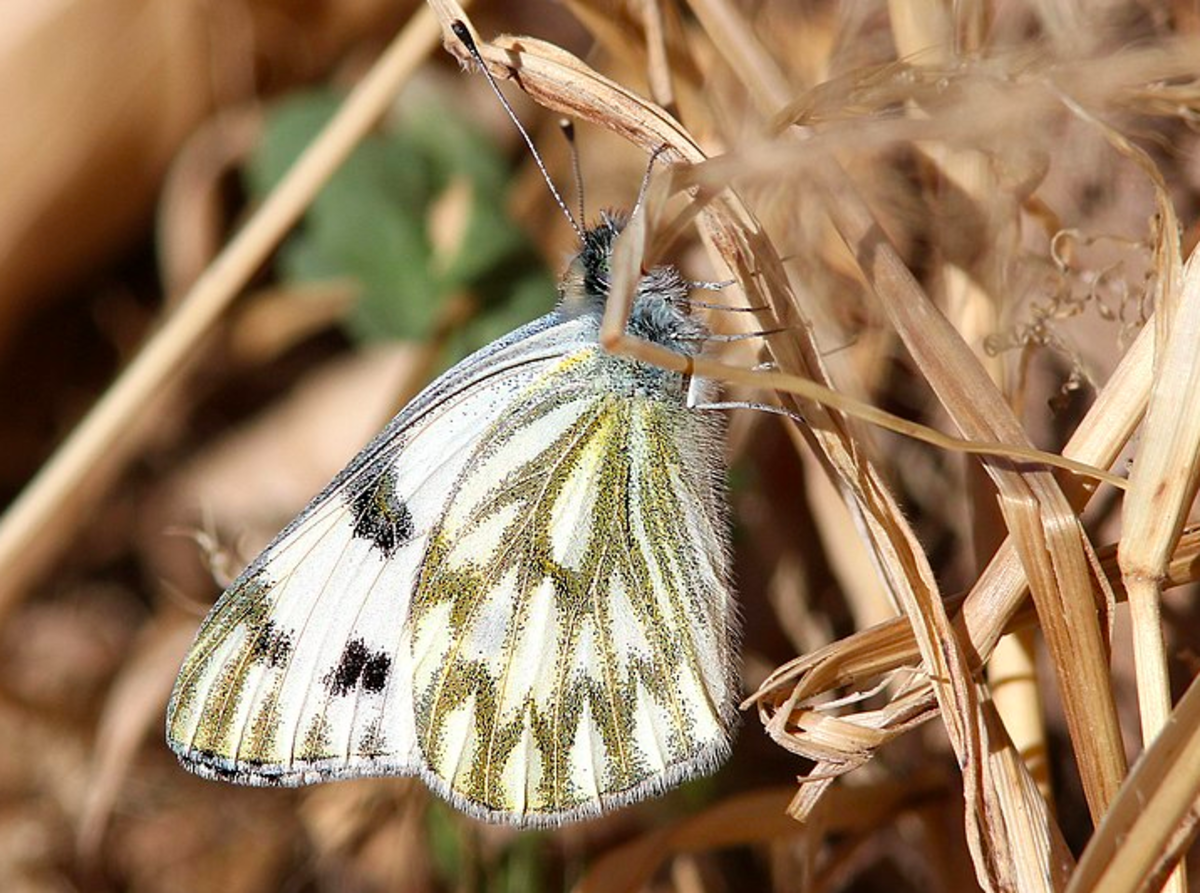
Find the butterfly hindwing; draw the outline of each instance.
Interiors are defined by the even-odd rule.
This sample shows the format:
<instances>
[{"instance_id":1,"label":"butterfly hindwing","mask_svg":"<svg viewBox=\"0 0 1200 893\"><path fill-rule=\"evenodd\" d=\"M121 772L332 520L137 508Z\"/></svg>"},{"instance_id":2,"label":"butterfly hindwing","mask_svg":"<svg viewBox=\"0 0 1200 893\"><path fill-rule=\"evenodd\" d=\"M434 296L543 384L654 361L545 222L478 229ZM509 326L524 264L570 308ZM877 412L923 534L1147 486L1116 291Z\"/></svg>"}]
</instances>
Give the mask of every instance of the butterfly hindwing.
<instances>
[{"instance_id":1,"label":"butterfly hindwing","mask_svg":"<svg viewBox=\"0 0 1200 893\"><path fill-rule=\"evenodd\" d=\"M456 366L413 401L256 560L223 595L203 625L177 680L168 715L168 741L187 766L201 773L257 784L295 784L348 775L416 772L410 653L400 648L400 634L431 529L477 440L509 403L576 342L578 325L551 316L525 327Z\"/></svg>"},{"instance_id":2,"label":"butterfly hindwing","mask_svg":"<svg viewBox=\"0 0 1200 893\"><path fill-rule=\"evenodd\" d=\"M726 754L732 721L735 613L727 581L719 431L713 418L686 409L682 400L630 380L631 364L593 348L570 355L512 404L477 444L430 539L409 616L417 735L429 783L471 814L541 825L599 812L713 768Z\"/></svg>"}]
</instances>

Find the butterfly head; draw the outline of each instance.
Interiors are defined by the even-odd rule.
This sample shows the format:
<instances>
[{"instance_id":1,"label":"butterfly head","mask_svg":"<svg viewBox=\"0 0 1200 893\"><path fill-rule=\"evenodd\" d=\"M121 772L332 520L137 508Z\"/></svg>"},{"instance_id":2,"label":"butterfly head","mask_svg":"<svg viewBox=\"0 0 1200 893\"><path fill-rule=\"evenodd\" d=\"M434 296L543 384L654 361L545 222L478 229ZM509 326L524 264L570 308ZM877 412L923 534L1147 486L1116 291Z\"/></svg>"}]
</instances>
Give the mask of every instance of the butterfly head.
<instances>
[{"instance_id":1,"label":"butterfly head","mask_svg":"<svg viewBox=\"0 0 1200 893\"><path fill-rule=\"evenodd\" d=\"M708 331L689 311L687 283L676 267L662 264L644 273L637 284L627 330L632 335L685 355L692 355L698 352ZM610 292L613 245L627 221L622 214L603 211L599 224L584 230L581 248L570 264L560 288L560 309L565 313L602 315Z\"/></svg>"}]
</instances>

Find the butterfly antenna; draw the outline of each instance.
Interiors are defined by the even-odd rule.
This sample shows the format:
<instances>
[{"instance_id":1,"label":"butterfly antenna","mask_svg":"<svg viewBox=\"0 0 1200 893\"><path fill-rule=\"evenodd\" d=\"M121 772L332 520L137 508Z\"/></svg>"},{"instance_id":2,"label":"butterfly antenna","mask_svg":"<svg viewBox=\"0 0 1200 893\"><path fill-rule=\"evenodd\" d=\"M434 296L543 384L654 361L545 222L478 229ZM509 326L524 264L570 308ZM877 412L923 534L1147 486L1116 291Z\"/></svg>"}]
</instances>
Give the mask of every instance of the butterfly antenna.
<instances>
[{"instance_id":1,"label":"butterfly antenna","mask_svg":"<svg viewBox=\"0 0 1200 893\"><path fill-rule=\"evenodd\" d=\"M575 139L575 130L573 122L569 119L563 117L559 122L559 126L569 146L574 180L577 194L579 219L580 223L586 223L584 192L584 185L582 177L580 159L577 145Z\"/></svg>"},{"instance_id":2,"label":"butterfly antenna","mask_svg":"<svg viewBox=\"0 0 1200 893\"><path fill-rule=\"evenodd\" d=\"M555 186L531 138L519 120L514 110L501 91L486 64L466 24L461 20L456 20L450 24L454 33L465 46L480 68L495 94L523 138L554 199L567 218L581 242L585 234L579 223L574 217Z\"/></svg>"},{"instance_id":3,"label":"butterfly antenna","mask_svg":"<svg viewBox=\"0 0 1200 893\"><path fill-rule=\"evenodd\" d=\"M633 209L630 216L636 216L641 208L647 193L653 168L657 160L669 147L664 143L654 150L649 159L638 193Z\"/></svg>"}]
</instances>

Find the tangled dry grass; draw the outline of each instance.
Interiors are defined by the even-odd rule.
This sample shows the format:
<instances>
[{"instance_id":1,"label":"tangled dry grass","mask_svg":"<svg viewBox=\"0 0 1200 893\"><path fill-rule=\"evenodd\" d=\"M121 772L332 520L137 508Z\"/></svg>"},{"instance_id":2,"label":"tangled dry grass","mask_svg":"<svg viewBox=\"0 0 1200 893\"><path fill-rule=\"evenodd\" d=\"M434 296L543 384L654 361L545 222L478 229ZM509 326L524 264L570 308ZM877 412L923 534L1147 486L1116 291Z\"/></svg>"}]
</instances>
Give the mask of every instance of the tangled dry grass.
<instances>
[{"instance_id":1,"label":"tangled dry grass","mask_svg":"<svg viewBox=\"0 0 1200 893\"><path fill-rule=\"evenodd\" d=\"M1072 890L1184 889L1200 784L1200 695L1195 676L1196 485L1200 436L1200 270L1189 261L1197 239L1200 18L1188 4L785 3L566 1L542 32L535 4L498 4L469 13L450 0L432 0L409 18L290 176L236 229L218 177L257 141L256 111L235 84L158 139L159 171L139 188L162 208L158 275L149 278L136 259L117 267L122 300L77 274L74 309L0 315L6 366L38 378L6 399L13 422L36 416L21 400L80 385L64 355L75 350L94 370L134 357L100 401L0 521L1 690L0 879L8 889L285 889ZM608 346L668 365L681 360L623 335L621 283L665 255L703 279L734 278L723 298L753 312L711 315L727 331L782 330L696 362L694 371L724 381L734 399L773 402L805 420L742 411L730 429L738 571L746 621L746 721L734 759L713 781L584 826L527 836L458 818L408 780L345 783L298 792L246 791L203 783L180 772L161 743L161 714L177 665L220 578L238 569L236 536L269 537L436 365L437 343L351 352L326 333L353 300L343 283L327 282L299 310L260 279L232 305L325 180L411 78L436 70L438 45L468 62L448 23L469 22L493 74L549 111L592 125L581 138L590 193L630 201L647 152L662 152L646 205L621 242ZM527 164L513 199L549 257L569 246L568 232ZM361 10L327 16L344 42L311 40L330 58L393 26ZM311 26L298 5L225 3L210 29L251 20ZM5 303L52 284L36 251L28 269L0 268ZM48 153L23 181L104 196ZM110 345L55 343L55 323L91 315ZM67 213L28 189L9 203L13 248L31 211ZM34 434L5 471L10 492L54 438ZM83 266L102 246L91 221L61 244ZM533 106L527 111L560 182L567 182L565 158ZM82 118L65 138L74 152L115 138ZM157 329L141 292L168 294ZM97 39L77 21L60 38ZM150 47L180 32L162 28L143 37Z\"/></svg>"}]
</instances>

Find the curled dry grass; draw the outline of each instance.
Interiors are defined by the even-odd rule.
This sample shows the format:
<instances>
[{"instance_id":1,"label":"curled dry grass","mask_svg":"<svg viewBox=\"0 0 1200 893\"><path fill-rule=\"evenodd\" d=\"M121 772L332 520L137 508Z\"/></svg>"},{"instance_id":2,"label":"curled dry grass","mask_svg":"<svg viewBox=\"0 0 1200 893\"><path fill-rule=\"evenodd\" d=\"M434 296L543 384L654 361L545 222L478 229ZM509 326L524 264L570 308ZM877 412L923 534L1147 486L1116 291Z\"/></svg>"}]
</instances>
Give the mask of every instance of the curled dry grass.
<instances>
[{"instance_id":1,"label":"curled dry grass","mask_svg":"<svg viewBox=\"0 0 1200 893\"><path fill-rule=\"evenodd\" d=\"M1191 528L1200 422L1200 267L1189 261L1175 207L1195 208L1196 187L1170 150L1200 113L1195 23L1135 19L1133 5L1077 18L1048 6L892 4L799 12L788 4L760 4L757 21L724 0L610 5L574 0L565 4L592 35L609 76L550 42L475 32L490 69L546 108L606 129L666 162L622 239L604 337L609 348L672 366L681 359L623 335L628 289L639 269L680 246L694 222L712 267L738 283L725 293L755 311L743 328L784 329L765 340L769 371L704 357L687 368L804 417L786 430L808 477L816 543L768 548L788 600L777 618L797 646L824 634L781 577L788 558L819 553L862 629L824 642L767 673L745 705L777 746L799 757L800 785L740 791L691 817L600 848L584 834L563 839L598 856L578 878L582 890L629 889L650 881L669 860L673 887L706 888L699 853L745 844L766 855L779 889L842 889L878 860L905 861L880 841L883 829L918 824L922 864L908 880L953 890L967 876L987 890L1141 890L1163 882L1187 888L1177 863L1194 835L1200 776L1200 697L1194 685L1172 704L1163 591L1195 581L1200 534ZM178 311L0 527L1 608L11 608L53 557L52 545L32 550L82 480L106 463L112 475L140 446L122 433L140 406L163 389L332 169L442 32L447 51L468 62L448 23L470 17L454 2L430 0L304 161L180 304ZM80 848L97 853L146 728L153 728L192 619L166 614L151 626L108 697L89 794L78 808ZM399 858L373 855L365 815L416 841L423 795L401 782L387 808L382 787L347 800L314 792L296 820L316 837L317 859L354 852L378 867L374 881L404 876L401 862L429 877L428 854L406 843ZM1094 832L1082 850L1047 796L1045 719L1036 682L1001 685L1030 655L1011 632L1040 632L1049 687L1060 706L1070 758L1055 760L1052 771L1076 773ZM959 774L891 775L885 767L903 734L935 722L943 728ZM1131 645L1112 631L1127 600L1145 751L1131 772L1122 735L1130 732L1113 666ZM1070 381L1094 385L1091 406L1069 427L1043 407L1047 347ZM939 840L927 806L958 793L967 862ZM909 468L931 450L882 433L888 428L972 459L920 480ZM957 560L934 555L911 520L926 488L921 511L954 530ZM1086 179L1113 183L1115 213L1094 219L1069 196ZM1073 347L1072 319L1121 349L1097 379L1098 354ZM1108 471L1133 456L1128 482ZM875 405L902 403L907 423ZM1120 507L1121 537L1104 520Z\"/></svg>"}]
</instances>

